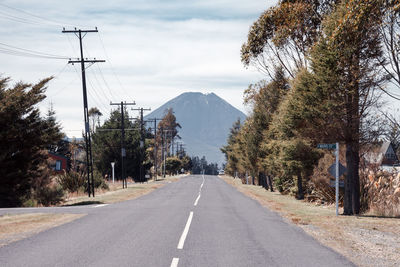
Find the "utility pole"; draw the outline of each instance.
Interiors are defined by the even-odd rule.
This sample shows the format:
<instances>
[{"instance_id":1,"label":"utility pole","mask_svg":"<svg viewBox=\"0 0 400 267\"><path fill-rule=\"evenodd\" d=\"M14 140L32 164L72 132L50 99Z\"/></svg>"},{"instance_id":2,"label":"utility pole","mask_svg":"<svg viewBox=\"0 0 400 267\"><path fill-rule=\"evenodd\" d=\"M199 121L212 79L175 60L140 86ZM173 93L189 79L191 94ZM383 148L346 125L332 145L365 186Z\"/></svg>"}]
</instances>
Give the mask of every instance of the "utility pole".
<instances>
[{"instance_id":1,"label":"utility pole","mask_svg":"<svg viewBox=\"0 0 400 267\"><path fill-rule=\"evenodd\" d=\"M91 145L91 141L89 125L88 105L87 96L86 82L85 69L85 63L89 63L93 64L99 62L105 62L105 60L98 60L94 59L92 60L84 59L83 53L83 49L82 40L86 35L87 33L92 32L98 32L97 28L96 26L95 30L80 30L82 29L67 30L63 29L62 33L73 33L79 38L80 50L80 59L76 60L69 60L68 62L69 64L80 63L81 65L83 96L84 109L85 131L86 154L87 168L88 193L89 198L92 192L93 198L95 195L94 188L93 167L93 163Z\"/></svg>"},{"instance_id":2,"label":"utility pole","mask_svg":"<svg viewBox=\"0 0 400 267\"><path fill-rule=\"evenodd\" d=\"M176 142L176 157L180 158L178 157L180 156L179 153L179 148L180 142Z\"/></svg>"},{"instance_id":3,"label":"utility pole","mask_svg":"<svg viewBox=\"0 0 400 267\"><path fill-rule=\"evenodd\" d=\"M157 120L159 121L163 120L159 118L153 118L148 120L150 122L154 122L154 155L154 168L155 182L157 179L157 141Z\"/></svg>"},{"instance_id":4,"label":"utility pole","mask_svg":"<svg viewBox=\"0 0 400 267\"><path fill-rule=\"evenodd\" d=\"M163 138L163 146L164 164L163 176L165 179L166 173L166 157L168 157L168 153L170 153L170 147L168 146L168 142L166 134L167 133L174 131L170 129L162 129ZM164 144L165 141L166 144ZM171 135L172 137L172 134Z\"/></svg>"},{"instance_id":5,"label":"utility pole","mask_svg":"<svg viewBox=\"0 0 400 267\"><path fill-rule=\"evenodd\" d=\"M139 178L140 182L144 182L145 179L144 174L144 168L143 164L144 156L144 144L145 140L144 131L144 124L143 113L144 111L148 111L152 110L149 108L147 109L143 108L139 108L137 109L133 109L131 110L136 110L140 112L140 137L141 135L140 142L140 165L140 176Z\"/></svg>"},{"instance_id":6,"label":"utility pole","mask_svg":"<svg viewBox=\"0 0 400 267\"><path fill-rule=\"evenodd\" d=\"M125 134L124 119L125 121L124 114L124 105L136 105L136 103L127 103L122 101L119 103L112 103L111 101L110 105L114 105L121 106L121 176L123 184L123 188L127 188L127 184L125 170L124 158L126 157L125 142Z\"/></svg>"}]
</instances>

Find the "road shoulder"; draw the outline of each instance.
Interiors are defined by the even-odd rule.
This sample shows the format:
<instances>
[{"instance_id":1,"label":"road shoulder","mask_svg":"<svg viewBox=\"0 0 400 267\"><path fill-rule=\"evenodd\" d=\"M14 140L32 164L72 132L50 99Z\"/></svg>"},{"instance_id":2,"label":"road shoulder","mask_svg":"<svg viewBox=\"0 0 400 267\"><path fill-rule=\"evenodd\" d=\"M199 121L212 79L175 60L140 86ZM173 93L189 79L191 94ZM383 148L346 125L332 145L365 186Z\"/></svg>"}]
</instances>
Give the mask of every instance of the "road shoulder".
<instances>
[{"instance_id":1,"label":"road shoulder","mask_svg":"<svg viewBox=\"0 0 400 267\"><path fill-rule=\"evenodd\" d=\"M65 214L43 213L27 213L23 214L6 214L0 216L0 247L7 245L11 243L34 235L51 228L59 226L63 224L68 223L75 220L85 216L85 214Z\"/></svg>"},{"instance_id":2,"label":"road shoulder","mask_svg":"<svg viewBox=\"0 0 400 267\"><path fill-rule=\"evenodd\" d=\"M126 189L121 188L122 184L116 185L110 184L110 191L106 191L101 193L97 193L94 198L92 197L88 197L87 195L69 198L68 200L61 205L66 206L73 206L95 204L109 204L116 203L133 199L137 198L150 193L159 188L169 183L177 181L181 178L186 176L174 176L168 177L164 178L160 178L156 181L151 181L143 183L129 183Z\"/></svg>"},{"instance_id":3,"label":"road shoulder","mask_svg":"<svg viewBox=\"0 0 400 267\"><path fill-rule=\"evenodd\" d=\"M382 218L367 216L335 216L335 210L334 206L319 206L306 202L297 200L290 196L286 196L276 192L270 192L259 186L247 185L242 184L240 179L235 179L223 175L222 179L244 194L256 200L262 205L284 217L287 221L300 227L307 233L312 236L322 244L331 248L359 266L400 266L400 218Z\"/></svg>"}]
</instances>

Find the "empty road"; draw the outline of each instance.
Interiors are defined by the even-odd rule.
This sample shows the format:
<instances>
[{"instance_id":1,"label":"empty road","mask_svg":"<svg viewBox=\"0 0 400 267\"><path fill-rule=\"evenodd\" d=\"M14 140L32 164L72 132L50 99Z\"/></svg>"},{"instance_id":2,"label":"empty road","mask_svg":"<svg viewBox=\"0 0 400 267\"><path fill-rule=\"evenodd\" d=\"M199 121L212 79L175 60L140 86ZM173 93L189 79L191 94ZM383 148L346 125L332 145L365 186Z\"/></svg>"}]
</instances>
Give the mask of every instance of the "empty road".
<instances>
[{"instance_id":1,"label":"empty road","mask_svg":"<svg viewBox=\"0 0 400 267\"><path fill-rule=\"evenodd\" d=\"M279 216L263 207L257 202L245 196L216 176L199 176L185 177L137 199L111 205L67 208L29 209L18 209L17 212L47 212L84 213L88 215L74 221L0 248L0 266L185 266L355 266L342 256L323 246L306 234L299 228L288 224ZM10 209L7 213L13 213L14 209ZM1 208L0 214L6 212Z\"/></svg>"}]
</instances>

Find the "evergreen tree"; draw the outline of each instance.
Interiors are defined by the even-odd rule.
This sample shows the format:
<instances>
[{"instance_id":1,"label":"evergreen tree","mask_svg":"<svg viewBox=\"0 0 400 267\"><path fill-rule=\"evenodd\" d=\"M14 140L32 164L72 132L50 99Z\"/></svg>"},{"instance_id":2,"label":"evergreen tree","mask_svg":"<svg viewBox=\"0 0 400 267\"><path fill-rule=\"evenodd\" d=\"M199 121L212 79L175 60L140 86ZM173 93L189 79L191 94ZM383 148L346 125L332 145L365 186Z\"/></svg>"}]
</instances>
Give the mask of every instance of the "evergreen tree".
<instances>
[{"instance_id":1,"label":"evergreen tree","mask_svg":"<svg viewBox=\"0 0 400 267\"><path fill-rule=\"evenodd\" d=\"M52 79L50 78L44 79L34 85L24 83L20 82L8 88L9 78L0 78L0 85L0 183L0 206L21 206L23 202L32 198L35 187L42 186L49 181L47 163L47 148L58 141L62 136L59 125L56 122L52 110L47 118L42 118L36 105L45 99L45 92L47 83Z\"/></svg>"},{"instance_id":2,"label":"evergreen tree","mask_svg":"<svg viewBox=\"0 0 400 267\"><path fill-rule=\"evenodd\" d=\"M115 162L115 173L116 177L121 177L121 171L122 167L121 162L121 113L119 110L115 110L110 113L110 118L106 120L102 126L98 127L97 131L92 135L93 145L92 144L93 149L94 165L103 175L111 173L111 162ZM128 118L128 114L126 110L124 113L126 114L124 124L126 129L125 136L125 147L126 151L125 164L126 175L135 179L135 180L139 179L140 155L140 139L139 124L131 122ZM146 169L150 167L146 165Z\"/></svg>"},{"instance_id":3,"label":"evergreen tree","mask_svg":"<svg viewBox=\"0 0 400 267\"><path fill-rule=\"evenodd\" d=\"M299 74L296 81L297 93L296 99L300 99L295 106L299 114L303 115L301 128L304 133L320 141L333 142L340 141L346 143L346 156L347 174L345 184L344 214L358 214L360 210L359 152L361 136L361 123L365 118L368 110L375 101L376 95L372 92L379 88L384 79L379 72L378 66L383 59L380 44L379 31L382 15L382 1L369 1L353 0L340 3L336 9L326 20L324 24L324 35L316 45L311 54L311 67L312 73L305 72Z\"/></svg>"}]
</instances>

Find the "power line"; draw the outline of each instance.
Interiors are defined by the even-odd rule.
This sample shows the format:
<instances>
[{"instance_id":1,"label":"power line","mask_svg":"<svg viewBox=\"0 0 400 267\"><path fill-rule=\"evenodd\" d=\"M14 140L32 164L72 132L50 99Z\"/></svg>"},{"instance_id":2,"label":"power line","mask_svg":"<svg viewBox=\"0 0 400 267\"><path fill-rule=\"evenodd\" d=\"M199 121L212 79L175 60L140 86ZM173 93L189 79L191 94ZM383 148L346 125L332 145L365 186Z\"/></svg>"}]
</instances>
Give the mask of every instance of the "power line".
<instances>
[{"instance_id":1,"label":"power line","mask_svg":"<svg viewBox=\"0 0 400 267\"><path fill-rule=\"evenodd\" d=\"M21 18L7 14L1 11L0 12L0 16L6 19L8 19L12 21L17 22L23 23L31 25L33 24L37 25L41 25L42 24L35 21L28 20L23 18Z\"/></svg>"},{"instance_id":2,"label":"power line","mask_svg":"<svg viewBox=\"0 0 400 267\"><path fill-rule=\"evenodd\" d=\"M99 65L97 65L97 68L102 79L110 95L110 97L111 99L116 92L119 95L116 97L120 97L122 100L125 96L120 94L118 91L114 91L114 94L112 91L106 80L104 75L103 74ZM101 87L100 83L97 78L96 72L94 69L92 73L99 85L99 86L104 93L102 86ZM90 56L89 52L85 49L85 45L84 47L84 51Z\"/></svg>"},{"instance_id":3,"label":"power line","mask_svg":"<svg viewBox=\"0 0 400 267\"><path fill-rule=\"evenodd\" d=\"M71 57L60 55L53 54L41 52L23 48L18 47L0 42L0 46L3 46L7 48L0 48L1 49L5 51L9 51L12 52L25 54L35 56L42 57L46 57L58 59L71 59Z\"/></svg>"},{"instance_id":4,"label":"power line","mask_svg":"<svg viewBox=\"0 0 400 267\"><path fill-rule=\"evenodd\" d=\"M71 59L67 57L61 57L49 56L38 54L31 53L27 52L14 50L6 48L1 48L0 46L0 53L15 56L19 56L23 57L36 58L51 59L62 60Z\"/></svg>"},{"instance_id":5,"label":"power line","mask_svg":"<svg viewBox=\"0 0 400 267\"><path fill-rule=\"evenodd\" d=\"M96 71L92 69L91 74L92 72L92 75L96 81L98 85L98 86L102 92L105 97L110 99L111 101L113 96L113 95L110 89L106 86L108 90L108 96L105 92L105 90L103 90L103 85L102 87L101 83L97 77L96 72ZM103 81L105 82L104 78L103 76Z\"/></svg>"},{"instance_id":6,"label":"power line","mask_svg":"<svg viewBox=\"0 0 400 267\"><path fill-rule=\"evenodd\" d=\"M100 102L100 104L96 101L95 101L96 103L99 107L100 108L104 108L104 110L106 110L106 106L102 100L101 102L102 96L101 98L95 89L90 79L87 79L92 90L97 97L97 98ZM93 95L91 95L93 99L94 100L96 99L94 99ZM88 91L90 95L90 90L88 90Z\"/></svg>"},{"instance_id":7,"label":"power line","mask_svg":"<svg viewBox=\"0 0 400 267\"><path fill-rule=\"evenodd\" d=\"M109 115L111 115L105 107L103 103L100 99L102 98L100 97L99 97L91 82L89 78L87 78L87 79L92 90L93 92L94 90L96 97L97 95L97 100L96 99L89 90L87 91L91 97L91 98L97 107L103 110L104 114L111 116ZM78 79L80 75L78 71L75 66L74 64L73 66L78 77ZM99 100L102 104L98 104L100 103L96 101Z\"/></svg>"},{"instance_id":8,"label":"power line","mask_svg":"<svg viewBox=\"0 0 400 267\"><path fill-rule=\"evenodd\" d=\"M0 6L2 6L7 8L32 17L36 19L34 20L30 19L30 23L33 22L37 24L47 25L70 26L74 27L79 25L74 25L49 19L26 11L21 9L17 8L1 3L0 2ZM17 20L21 20L17 22L29 23L24 21L28 21L29 19L19 17L7 14L8 13L1 12L7 16L15 18Z\"/></svg>"},{"instance_id":9,"label":"power line","mask_svg":"<svg viewBox=\"0 0 400 267\"><path fill-rule=\"evenodd\" d=\"M105 48L105 46L100 33L98 33L98 36L103 49L107 60L107 62L110 66L111 70L114 75L114 76L118 82L121 88L128 97L129 94L125 89L117 75L112 65L109 57L107 52Z\"/></svg>"}]
</instances>

